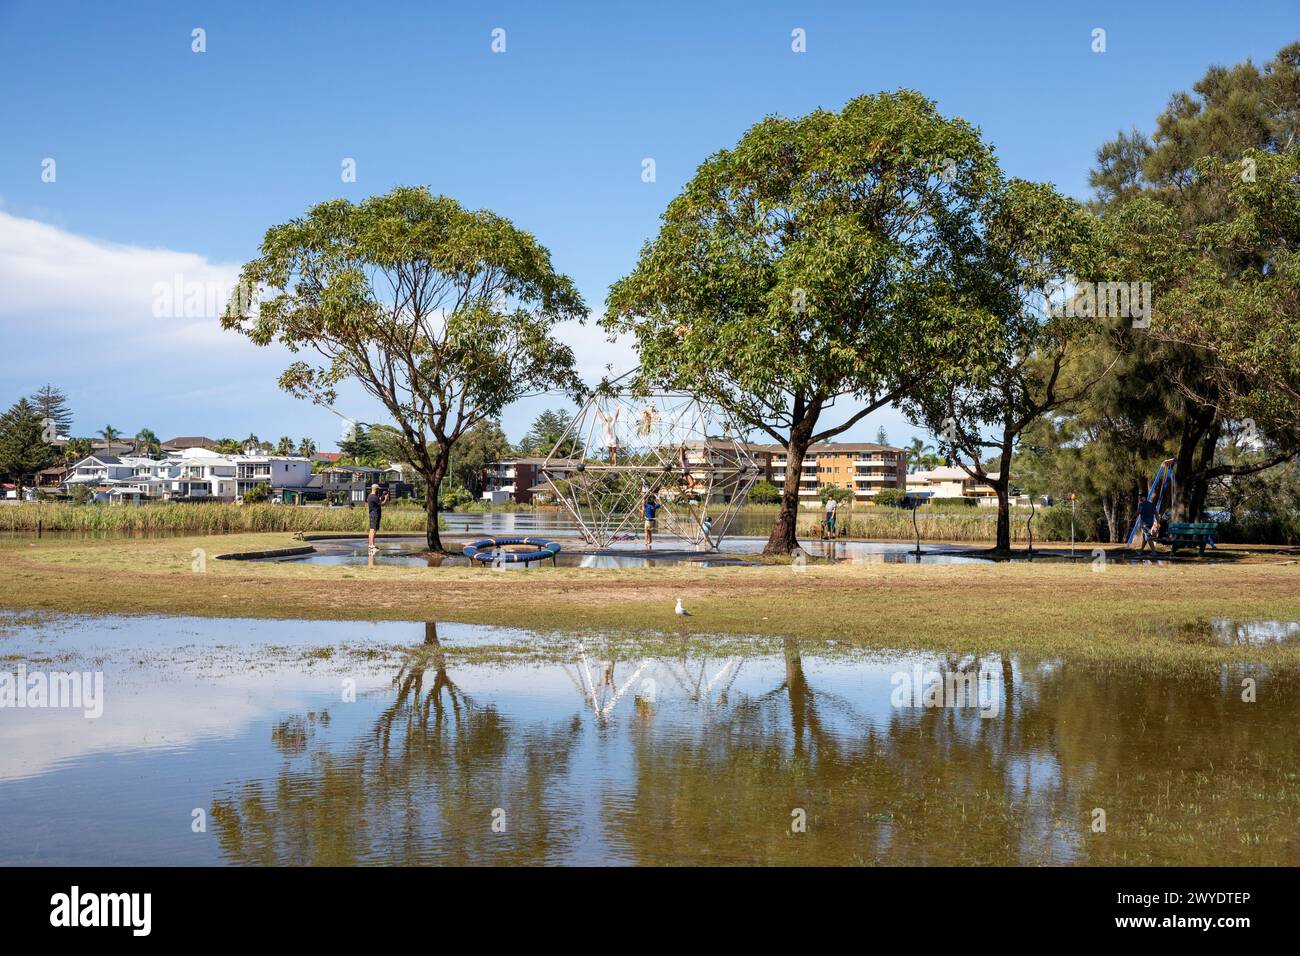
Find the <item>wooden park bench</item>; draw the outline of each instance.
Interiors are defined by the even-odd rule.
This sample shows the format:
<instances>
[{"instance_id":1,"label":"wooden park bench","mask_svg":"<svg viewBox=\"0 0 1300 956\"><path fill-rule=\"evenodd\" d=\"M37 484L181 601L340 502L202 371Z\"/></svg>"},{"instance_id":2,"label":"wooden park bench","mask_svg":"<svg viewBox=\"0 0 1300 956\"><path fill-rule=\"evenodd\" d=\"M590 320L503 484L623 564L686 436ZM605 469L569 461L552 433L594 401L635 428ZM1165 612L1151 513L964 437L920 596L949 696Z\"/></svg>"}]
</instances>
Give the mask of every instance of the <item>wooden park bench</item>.
<instances>
[{"instance_id":1,"label":"wooden park bench","mask_svg":"<svg viewBox=\"0 0 1300 956\"><path fill-rule=\"evenodd\" d=\"M1196 547L1199 555L1203 556L1207 545L1211 548L1215 547L1214 536L1217 526L1215 522L1174 522L1161 529L1157 542L1170 547L1172 553L1176 553L1180 547Z\"/></svg>"}]
</instances>

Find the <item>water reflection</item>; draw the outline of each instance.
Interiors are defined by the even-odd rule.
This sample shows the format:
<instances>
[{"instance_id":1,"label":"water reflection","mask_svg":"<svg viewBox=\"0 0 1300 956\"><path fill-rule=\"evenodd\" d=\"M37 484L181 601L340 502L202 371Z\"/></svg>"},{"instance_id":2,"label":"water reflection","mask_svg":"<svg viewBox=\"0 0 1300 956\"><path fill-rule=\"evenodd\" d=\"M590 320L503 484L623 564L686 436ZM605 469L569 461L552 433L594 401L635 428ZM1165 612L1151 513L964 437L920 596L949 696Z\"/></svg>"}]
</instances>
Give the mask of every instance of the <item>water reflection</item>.
<instances>
[{"instance_id":1,"label":"water reflection","mask_svg":"<svg viewBox=\"0 0 1300 956\"><path fill-rule=\"evenodd\" d=\"M172 654L141 667L138 653L115 653L104 722L137 721L155 705L164 729L180 695L195 709L247 698L225 724L163 746L133 743L119 733L109 754L91 745L25 776L0 781L0 825L8 835L0 860L297 864L770 863L774 864L1131 863L1293 864L1299 861L1295 675L1247 665L1168 674L1010 656L814 654L791 638L760 654L700 644L683 635L633 647L589 637L562 643L552 659L514 658L535 640L525 635L433 623L333 626L406 645L394 661L297 654L267 663L262 644L246 648L256 679L235 673L215 677ZM53 736L78 737L81 725L0 712L0 750L39 753ZM925 688L992 686L998 706L990 710L960 698L925 704ZM258 640L306 641L307 622L257 622ZM208 834L188 833L190 809L209 810ZM1108 831L1095 835L1089 825L1093 808L1107 809ZM1259 685L1255 701L1244 702L1240 685L1247 676ZM51 645L79 643L73 628L48 637ZM43 625L17 639L19 647L36 647ZM340 697L340 680L356 680L355 702ZM790 831L794 811L806 814L807 832Z\"/></svg>"}]
</instances>

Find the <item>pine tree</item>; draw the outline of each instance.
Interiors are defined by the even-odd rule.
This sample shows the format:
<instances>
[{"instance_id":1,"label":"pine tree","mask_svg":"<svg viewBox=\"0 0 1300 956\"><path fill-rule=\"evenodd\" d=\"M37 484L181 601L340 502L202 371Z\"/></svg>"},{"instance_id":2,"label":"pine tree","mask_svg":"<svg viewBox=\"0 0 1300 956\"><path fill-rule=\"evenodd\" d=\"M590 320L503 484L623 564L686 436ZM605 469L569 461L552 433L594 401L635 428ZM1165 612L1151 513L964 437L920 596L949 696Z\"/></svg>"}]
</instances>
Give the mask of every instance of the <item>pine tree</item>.
<instances>
[{"instance_id":1,"label":"pine tree","mask_svg":"<svg viewBox=\"0 0 1300 956\"><path fill-rule=\"evenodd\" d=\"M53 422L57 437L71 435L72 414L68 405L66 394L52 385L46 384L30 397L30 403L43 421L47 419Z\"/></svg>"},{"instance_id":2,"label":"pine tree","mask_svg":"<svg viewBox=\"0 0 1300 956\"><path fill-rule=\"evenodd\" d=\"M44 417L28 399L21 399L0 418L0 470L11 475L17 486L18 497L21 501L26 478L35 476L37 472L53 464L58 456L56 448L44 440L43 435L45 428Z\"/></svg>"}]
</instances>

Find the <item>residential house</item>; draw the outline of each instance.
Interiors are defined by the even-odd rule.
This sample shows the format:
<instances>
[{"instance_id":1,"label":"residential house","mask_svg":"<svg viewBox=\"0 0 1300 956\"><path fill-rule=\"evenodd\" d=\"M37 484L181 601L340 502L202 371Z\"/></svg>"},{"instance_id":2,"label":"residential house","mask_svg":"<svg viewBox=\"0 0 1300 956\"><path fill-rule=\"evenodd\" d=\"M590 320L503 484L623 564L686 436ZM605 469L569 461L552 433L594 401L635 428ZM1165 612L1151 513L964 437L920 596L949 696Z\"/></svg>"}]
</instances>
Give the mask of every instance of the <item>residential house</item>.
<instances>
[{"instance_id":1,"label":"residential house","mask_svg":"<svg viewBox=\"0 0 1300 956\"><path fill-rule=\"evenodd\" d=\"M388 473L382 469L362 466L342 465L334 465L320 470L317 474L321 481L321 489L327 501L335 502L341 497L345 502L358 503L364 502L372 484L386 482Z\"/></svg>"},{"instance_id":2,"label":"residential house","mask_svg":"<svg viewBox=\"0 0 1300 956\"><path fill-rule=\"evenodd\" d=\"M537 457L510 456L487 463L484 469L481 499L496 504L512 501L521 504L531 504L550 497L551 489L541 467L548 459ZM560 459L551 462L550 473L558 479L575 466L576 462Z\"/></svg>"},{"instance_id":3,"label":"residential house","mask_svg":"<svg viewBox=\"0 0 1300 956\"><path fill-rule=\"evenodd\" d=\"M93 501L210 500L233 501L255 487L265 484L274 492L306 488L311 478L310 463L304 458L269 456L223 455L199 446L192 446L179 453L157 459L138 456L120 456L96 453L72 466L62 487L68 492L78 485L91 485Z\"/></svg>"},{"instance_id":4,"label":"residential house","mask_svg":"<svg viewBox=\"0 0 1300 956\"><path fill-rule=\"evenodd\" d=\"M966 498L975 499L979 505L997 505L996 492L992 487L973 478L961 467L940 467L926 471L919 471L906 476L906 491L918 493L932 499L945 499ZM996 479L999 473L993 472L990 477Z\"/></svg>"}]
</instances>

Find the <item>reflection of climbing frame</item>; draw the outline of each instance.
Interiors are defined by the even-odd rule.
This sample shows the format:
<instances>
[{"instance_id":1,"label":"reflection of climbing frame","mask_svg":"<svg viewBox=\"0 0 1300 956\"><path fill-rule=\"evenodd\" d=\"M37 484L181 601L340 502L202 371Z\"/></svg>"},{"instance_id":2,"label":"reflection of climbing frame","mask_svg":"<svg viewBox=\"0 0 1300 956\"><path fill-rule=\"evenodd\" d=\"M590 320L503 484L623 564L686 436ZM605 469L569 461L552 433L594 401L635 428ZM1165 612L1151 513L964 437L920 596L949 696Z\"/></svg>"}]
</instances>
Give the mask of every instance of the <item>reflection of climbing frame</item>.
<instances>
[{"instance_id":1,"label":"reflection of climbing frame","mask_svg":"<svg viewBox=\"0 0 1300 956\"><path fill-rule=\"evenodd\" d=\"M685 658L670 662L642 659L629 676L619 682L615 674L616 662L608 659L599 663L599 677L594 673L583 643L578 643L576 664L561 666L583 700L599 721L608 720L619 701L631 691L635 697L652 675L664 670L682 690L689 701L696 704L724 703L743 663L739 657L729 657L714 673L707 658L701 660L697 672L692 675Z\"/></svg>"},{"instance_id":2,"label":"reflection of climbing frame","mask_svg":"<svg viewBox=\"0 0 1300 956\"><path fill-rule=\"evenodd\" d=\"M725 417L689 394L663 391L641 393L618 388L615 381L596 391L577 414L542 466L542 473L553 493L574 519L586 541L599 547L640 534L643 526L643 502L648 493L654 493L660 506L656 519L658 533L672 535L698 547L716 548L760 473L757 464Z\"/></svg>"}]
</instances>

